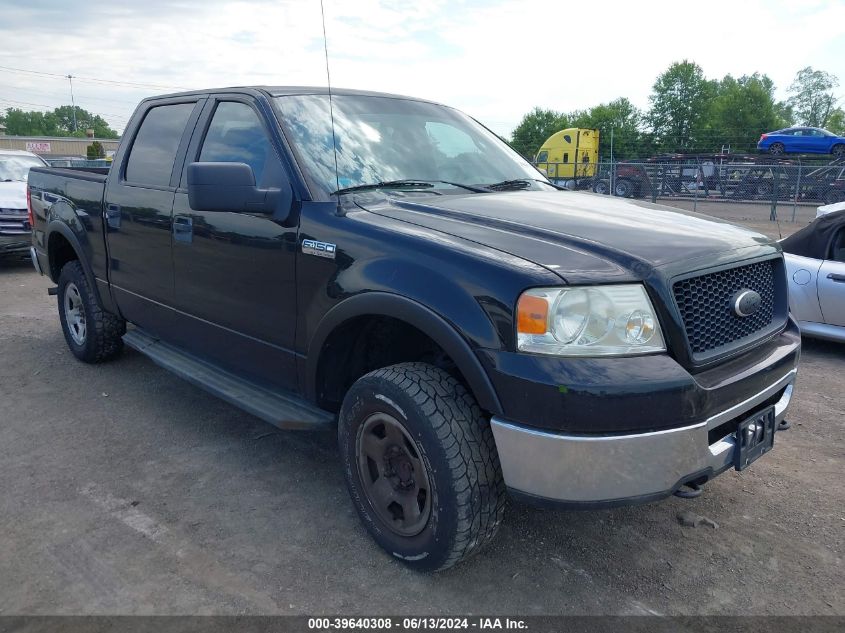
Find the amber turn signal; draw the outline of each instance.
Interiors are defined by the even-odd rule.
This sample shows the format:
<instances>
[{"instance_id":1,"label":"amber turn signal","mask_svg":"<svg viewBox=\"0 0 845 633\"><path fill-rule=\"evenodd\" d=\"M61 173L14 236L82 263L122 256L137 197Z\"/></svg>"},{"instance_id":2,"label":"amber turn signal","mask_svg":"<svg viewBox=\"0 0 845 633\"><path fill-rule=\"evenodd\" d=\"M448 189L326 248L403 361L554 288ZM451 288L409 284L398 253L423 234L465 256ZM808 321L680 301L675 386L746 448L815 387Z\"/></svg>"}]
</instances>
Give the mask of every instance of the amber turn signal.
<instances>
[{"instance_id":1,"label":"amber turn signal","mask_svg":"<svg viewBox=\"0 0 845 633\"><path fill-rule=\"evenodd\" d=\"M547 332L549 306L547 301L543 298L527 294L523 294L518 301L517 310L518 315L517 324L517 332L524 334L543 334Z\"/></svg>"}]
</instances>

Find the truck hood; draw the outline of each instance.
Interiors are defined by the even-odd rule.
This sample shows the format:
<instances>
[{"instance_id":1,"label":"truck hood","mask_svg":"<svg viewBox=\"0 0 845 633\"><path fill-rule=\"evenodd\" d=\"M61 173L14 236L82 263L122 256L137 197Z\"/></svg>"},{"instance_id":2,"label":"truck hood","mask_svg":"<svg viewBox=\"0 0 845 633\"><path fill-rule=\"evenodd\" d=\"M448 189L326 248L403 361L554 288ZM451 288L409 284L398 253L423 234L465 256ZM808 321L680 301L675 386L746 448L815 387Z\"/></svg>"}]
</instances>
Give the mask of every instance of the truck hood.
<instances>
[{"instance_id":1,"label":"truck hood","mask_svg":"<svg viewBox=\"0 0 845 633\"><path fill-rule=\"evenodd\" d=\"M19 181L13 181L9 182L0 182L0 208L11 209L21 209L26 208L26 183Z\"/></svg>"},{"instance_id":2,"label":"truck hood","mask_svg":"<svg viewBox=\"0 0 845 633\"><path fill-rule=\"evenodd\" d=\"M525 191L436 197L401 197L374 193L355 196L355 203L363 209L476 242L522 258L548 268L570 282L599 279L605 281L643 279L655 268L666 267L672 263L700 259L708 266L741 249L775 244L772 240L753 231L712 218L664 206L589 193Z\"/></svg>"}]
</instances>

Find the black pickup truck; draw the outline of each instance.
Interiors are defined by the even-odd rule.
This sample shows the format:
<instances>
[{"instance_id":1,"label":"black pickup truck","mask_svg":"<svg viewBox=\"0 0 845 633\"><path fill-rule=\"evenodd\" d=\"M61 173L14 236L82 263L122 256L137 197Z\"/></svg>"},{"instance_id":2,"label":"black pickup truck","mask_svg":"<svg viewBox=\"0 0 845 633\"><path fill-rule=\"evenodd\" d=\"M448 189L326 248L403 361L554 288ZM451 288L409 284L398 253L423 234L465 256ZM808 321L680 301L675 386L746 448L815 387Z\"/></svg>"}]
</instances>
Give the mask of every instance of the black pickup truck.
<instances>
[{"instance_id":1,"label":"black pickup truck","mask_svg":"<svg viewBox=\"0 0 845 633\"><path fill-rule=\"evenodd\" d=\"M778 244L749 230L652 204L559 190L486 128L454 109L422 100L356 91L259 87L193 92L146 99L134 113L108 174L35 167L29 178L35 268L55 281L60 321L71 351L84 362L108 361L128 345L192 383L284 429L315 429L336 424L343 468L354 505L372 536L387 551L418 570L445 569L491 541L502 519L507 495L563 507L594 508L700 493L700 485L729 468L743 469L769 449L791 397L800 350L799 330L789 315L783 258Z\"/></svg>"}]
</instances>

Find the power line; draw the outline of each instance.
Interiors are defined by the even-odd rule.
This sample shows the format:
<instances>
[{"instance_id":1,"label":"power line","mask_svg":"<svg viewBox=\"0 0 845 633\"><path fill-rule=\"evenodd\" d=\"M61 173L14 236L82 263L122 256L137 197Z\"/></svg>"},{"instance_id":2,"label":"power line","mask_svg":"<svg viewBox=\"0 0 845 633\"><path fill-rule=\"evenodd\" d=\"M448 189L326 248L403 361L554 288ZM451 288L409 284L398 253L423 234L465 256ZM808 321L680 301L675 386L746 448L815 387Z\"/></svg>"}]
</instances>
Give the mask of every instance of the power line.
<instances>
[{"instance_id":1,"label":"power line","mask_svg":"<svg viewBox=\"0 0 845 633\"><path fill-rule=\"evenodd\" d=\"M170 90L187 90L189 88L156 84L135 82L119 81L106 79L86 77L82 77L74 75L74 79L78 81L138 87L145 87ZM4 66L0 66L0 71L12 72L51 77L62 80L67 79L67 75L63 75L58 73L52 73Z\"/></svg>"},{"instance_id":2,"label":"power line","mask_svg":"<svg viewBox=\"0 0 845 633\"><path fill-rule=\"evenodd\" d=\"M11 99L4 97L0 97L0 102L8 103L18 105L24 105L40 107L51 109L55 109L56 106L45 104ZM99 112L90 112L93 114L103 117L107 117L124 121L128 121L129 117L121 115Z\"/></svg>"}]
</instances>

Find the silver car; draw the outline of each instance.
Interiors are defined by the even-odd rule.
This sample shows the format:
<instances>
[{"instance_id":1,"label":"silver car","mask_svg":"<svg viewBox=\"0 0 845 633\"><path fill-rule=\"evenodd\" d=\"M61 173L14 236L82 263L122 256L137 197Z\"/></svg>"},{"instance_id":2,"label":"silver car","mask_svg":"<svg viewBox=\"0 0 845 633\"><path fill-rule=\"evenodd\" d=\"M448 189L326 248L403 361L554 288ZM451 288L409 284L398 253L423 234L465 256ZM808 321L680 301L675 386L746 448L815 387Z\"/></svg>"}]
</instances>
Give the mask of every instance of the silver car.
<instances>
[{"instance_id":1,"label":"silver car","mask_svg":"<svg viewBox=\"0 0 845 633\"><path fill-rule=\"evenodd\" d=\"M809 225L781 242L784 252L788 277L790 310L797 321L803 335L837 341L845 342L845 211L837 211L819 217Z\"/></svg>"}]
</instances>

